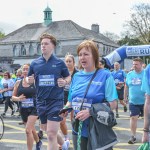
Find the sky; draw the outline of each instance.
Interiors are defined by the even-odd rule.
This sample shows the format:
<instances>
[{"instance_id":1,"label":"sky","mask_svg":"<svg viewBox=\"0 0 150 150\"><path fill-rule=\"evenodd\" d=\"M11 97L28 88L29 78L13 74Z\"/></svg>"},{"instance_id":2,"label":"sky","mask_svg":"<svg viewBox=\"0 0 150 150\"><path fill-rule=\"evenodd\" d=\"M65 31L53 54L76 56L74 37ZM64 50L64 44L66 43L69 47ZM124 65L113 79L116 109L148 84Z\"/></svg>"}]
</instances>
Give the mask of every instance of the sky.
<instances>
[{"instance_id":1,"label":"sky","mask_svg":"<svg viewBox=\"0 0 150 150\"><path fill-rule=\"evenodd\" d=\"M78 24L79 25L85 28L90 29L92 24L98 24L100 28L100 32L103 33L107 31L110 32L114 33L120 36L121 34L124 30L123 25L126 21L130 19L131 9L133 5L138 4L141 2L146 3L150 3L150 0L0 0L1 7L0 10L0 29L3 33L7 34L27 24L38 23L42 23L44 18L44 14L43 12L47 5L51 8L52 12L52 17L53 21L67 20L71 20Z\"/></svg>"}]
</instances>

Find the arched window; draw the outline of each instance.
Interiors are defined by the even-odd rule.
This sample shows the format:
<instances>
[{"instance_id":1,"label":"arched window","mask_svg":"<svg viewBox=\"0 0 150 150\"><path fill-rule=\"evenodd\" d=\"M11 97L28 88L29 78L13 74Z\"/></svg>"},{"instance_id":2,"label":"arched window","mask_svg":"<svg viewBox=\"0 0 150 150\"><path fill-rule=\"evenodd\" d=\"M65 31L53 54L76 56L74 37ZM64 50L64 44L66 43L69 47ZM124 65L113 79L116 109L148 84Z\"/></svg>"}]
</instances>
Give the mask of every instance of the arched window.
<instances>
[{"instance_id":1,"label":"arched window","mask_svg":"<svg viewBox=\"0 0 150 150\"><path fill-rule=\"evenodd\" d=\"M32 55L30 56L34 55L34 50L32 44L29 46L29 55Z\"/></svg>"},{"instance_id":2,"label":"arched window","mask_svg":"<svg viewBox=\"0 0 150 150\"><path fill-rule=\"evenodd\" d=\"M41 55L42 54L41 51L41 46L42 45L38 44L37 49L37 55Z\"/></svg>"},{"instance_id":3,"label":"arched window","mask_svg":"<svg viewBox=\"0 0 150 150\"><path fill-rule=\"evenodd\" d=\"M13 56L17 56L17 53L16 44L13 48Z\"/></svg>"},{"instance_id":4,"label":"arched window","mask_svg":"<svg viewBox=\"0 0 150 150\"><path fill-rule=\"evenodd\" d=\"M21 56L25 56L26 54L26 50L24 46L24 45L21 46L21 50L20 54Z\"/></svg>"}]
</instances>

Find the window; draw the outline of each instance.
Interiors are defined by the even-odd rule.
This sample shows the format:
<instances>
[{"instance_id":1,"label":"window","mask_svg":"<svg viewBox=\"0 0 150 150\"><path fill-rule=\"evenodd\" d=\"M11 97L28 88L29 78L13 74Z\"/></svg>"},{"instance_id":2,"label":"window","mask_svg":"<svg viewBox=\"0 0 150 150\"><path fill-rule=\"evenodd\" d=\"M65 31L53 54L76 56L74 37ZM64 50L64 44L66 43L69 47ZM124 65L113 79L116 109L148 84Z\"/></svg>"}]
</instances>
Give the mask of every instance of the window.
<instances>
[{"instance_id":1,"label":"window","mask_svg":"<svg viewBox=\"0 0 150 150\"><path fill-rule=\"evenodd\" d=\"M26 50L23 44L21 47L20 56L25 56L26 54Z\"/></svg>"},{"instance_id":2,"label":"window","mask_svg":"<svg viewBox=\"0 0 150 150\"><path fill-rule=\"evenodd\" d=\"M34 55L34 50L32 44L29 46L29 55L32 55L30 56Z\"/></svg>"},{"instance_id":3,"label":"window","mask_svg":"<svg viewBox=\"0 0 150 150\"><path fill-rule=\"evenodd\" d=\"M17 56L17 53L16 44L13 48L13 56Z\"/></svg>"},{"instance_id":4,"label":"window","mask_svg":"<svg viewBox=\"0 0 150 150\"><path fill-rule=\"evenodd\" d=\"M41 55L42 54L41 51L41 46L42 45L38 44L37 49L37 55Z\"/></svg>"}]
</instances>

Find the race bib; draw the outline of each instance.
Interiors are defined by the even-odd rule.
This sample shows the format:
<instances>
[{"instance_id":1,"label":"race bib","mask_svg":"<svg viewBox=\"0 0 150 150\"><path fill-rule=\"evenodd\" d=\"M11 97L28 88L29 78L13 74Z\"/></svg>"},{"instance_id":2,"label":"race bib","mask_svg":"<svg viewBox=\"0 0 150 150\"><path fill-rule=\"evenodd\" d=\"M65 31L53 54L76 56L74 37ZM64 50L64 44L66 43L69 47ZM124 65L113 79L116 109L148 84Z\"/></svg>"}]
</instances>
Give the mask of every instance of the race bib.
<instances>
[{"instance_id":1,"label":"race bib","mask_svg":"<svg viewBox=\"0 0 150 150\"><path fill-rule=\"evenodd\" d=\"M115 83L117 84L121 81L119 79L115 79Z\"/></svg>"},{"instance_id":2,"label":"race bib","mask_svg":"<svg viewBox=\"0 0 150 150\"><path fill-rule=\"evenodd\" d=\"M76 97L76 99L75 97L72 101L72 108L73 108L75 113L78 113L80 111L81 105L82 105L82 110L89 109L91 108L92 102L94 100L90 99L88 99L84 98L86 99ZM83 103L83 106L82 104Z\"/></svg>"},{"instance_id":3,"label":"race bib","mask_svg":"<svg viewBox=\"0 0 150 150\"><path fill-rule=\"evenodd\" d=\"M34 107L33 98L29 98L24 100L23 100L21 104L22 107L25 108Z\"/></svg>"},{"instance_id":4,"label":"race bib","mask_svg":"<svg viewBox=\"0 0 150 150\"><path fill-rule=\"evenodd\" d=\"M55 86L54 77L54 75L39 75L39 86Z\"/></svg>"},{"instance_id":5,"label":"race bib","mask_svg":"<svg viewBox=\"0 0 150 150\"><path fill-rule=\"evenodd\" d=\"M132 85L141 85L141 79L139 78L133 78L131 81Z\"/></svg>"}]
</instances>

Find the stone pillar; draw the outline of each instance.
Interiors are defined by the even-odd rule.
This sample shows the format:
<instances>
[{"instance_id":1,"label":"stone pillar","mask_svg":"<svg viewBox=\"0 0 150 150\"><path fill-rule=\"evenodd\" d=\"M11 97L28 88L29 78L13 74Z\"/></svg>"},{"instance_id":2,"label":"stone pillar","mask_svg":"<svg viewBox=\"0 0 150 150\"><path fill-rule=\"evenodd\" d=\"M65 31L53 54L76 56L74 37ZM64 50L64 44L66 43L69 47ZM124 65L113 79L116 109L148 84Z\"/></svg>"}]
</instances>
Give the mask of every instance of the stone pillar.
<instances>
[{"instance_id":1,"label":"stone pillar","mask_svg":"<svg viewBox=\"0 0 150 150\"><path fill-rule=\"evenodd\" d=\"M29 52L30 43L25 43L24 46L26 50L26 56L29 56L30 55Z\"/></svg>"},{"instance_id":2,"label":"stone pillar","mask_svg":"<svg viewBox=\"0 0 150 150\"><path fill-rule=\"evenodd\" d=\"M37 52L38 43L32 43L32 44L34 51L34 55L38 53Z\"/></svg>"}]
</instances>

